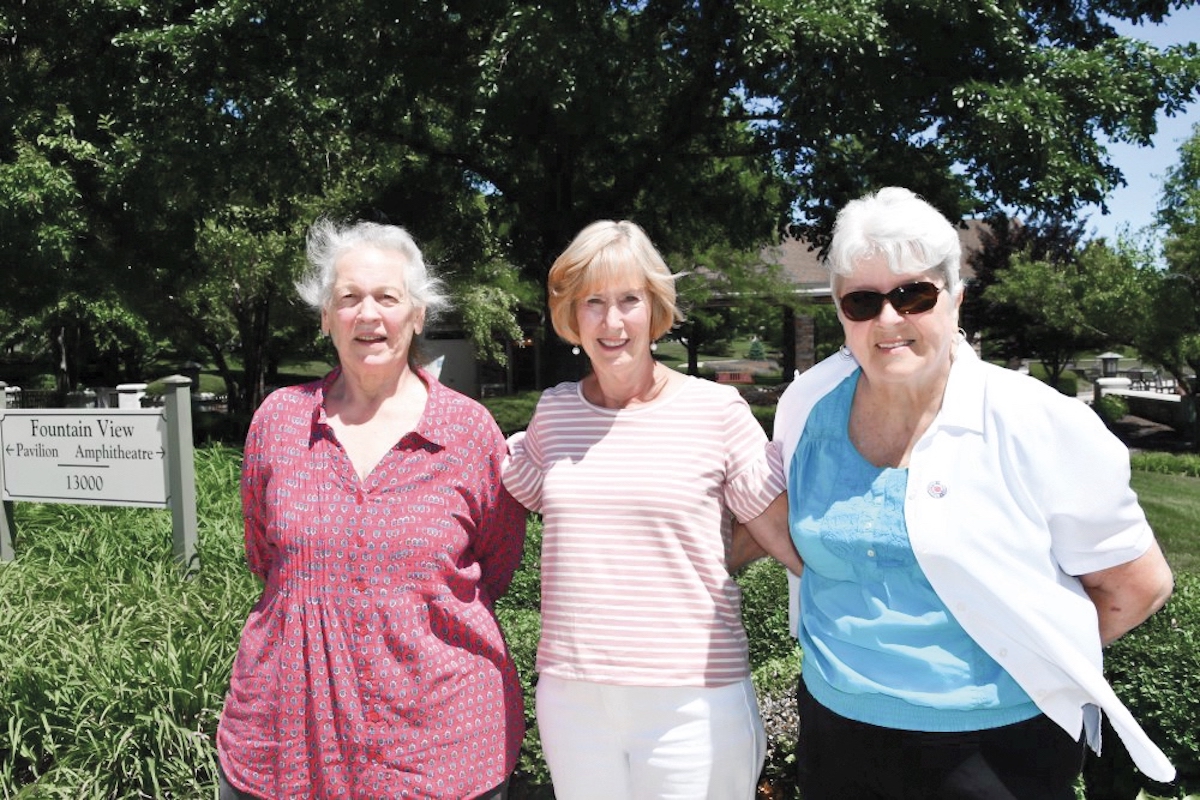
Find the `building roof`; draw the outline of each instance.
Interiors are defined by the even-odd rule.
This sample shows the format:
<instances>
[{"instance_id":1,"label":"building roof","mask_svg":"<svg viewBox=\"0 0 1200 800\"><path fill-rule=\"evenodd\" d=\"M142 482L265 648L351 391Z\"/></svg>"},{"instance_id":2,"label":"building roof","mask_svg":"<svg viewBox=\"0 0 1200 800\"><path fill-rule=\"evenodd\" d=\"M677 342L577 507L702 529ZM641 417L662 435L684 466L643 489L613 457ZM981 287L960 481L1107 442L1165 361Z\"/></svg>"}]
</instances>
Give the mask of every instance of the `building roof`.
<instances>
[{"instance_id":1,"label":"building roof","mask_svg":"<svg viewBox=\"0 0 1200 800\"><path fill-rule=\"evenodd\" d=\"M780 265L786 277L796 285L796 291L814 296L829 296L829 274L822 264L819 249L813 249L806 240L788 237L780 245L764 248L761 255L764 261ZM981 235L989 228L983 220L971 219L964 222L963 226L958 228L963 251L963 261L961 267L961 277L964 282L970 282L975 276L974 269L970 262L969 254L982 248Z\"/></svg>"}]
</instances>

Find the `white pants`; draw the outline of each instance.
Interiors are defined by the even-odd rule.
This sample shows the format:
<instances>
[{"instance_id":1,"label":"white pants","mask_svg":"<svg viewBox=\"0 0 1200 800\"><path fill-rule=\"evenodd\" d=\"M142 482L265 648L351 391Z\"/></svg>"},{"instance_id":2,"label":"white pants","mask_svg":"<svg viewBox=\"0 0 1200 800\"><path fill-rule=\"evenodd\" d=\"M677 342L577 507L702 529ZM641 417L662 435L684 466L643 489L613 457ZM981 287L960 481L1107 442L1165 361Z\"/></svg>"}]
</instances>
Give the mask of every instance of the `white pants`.
<instances>
[{"instance_id":1,"label":"white pants","mask_svg":"<svg viewBox=\"0 0 1200 800\"><path fill-rule=\"evenodd\" d=\"M536 692L536 711L542 745L551 774L556 800L753 800L765 756L765 733L750 679L720 687L650 687L610 685L540 676Z\"/></svg>"}]
</instances>

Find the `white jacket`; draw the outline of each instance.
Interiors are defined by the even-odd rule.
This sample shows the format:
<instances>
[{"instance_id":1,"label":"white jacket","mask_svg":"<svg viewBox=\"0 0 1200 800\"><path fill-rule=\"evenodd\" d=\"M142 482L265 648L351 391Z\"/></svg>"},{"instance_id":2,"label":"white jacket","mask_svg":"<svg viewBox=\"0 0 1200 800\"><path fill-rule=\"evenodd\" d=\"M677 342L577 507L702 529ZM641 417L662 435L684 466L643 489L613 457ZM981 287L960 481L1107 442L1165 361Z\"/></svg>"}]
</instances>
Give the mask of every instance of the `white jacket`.
<instances>
[{"instance_id":1,"label":"white jacket","mask_svg":"<svg viewBox=\"0 0 1200 800\"><path fill-rule=\"evenodd\" d=\"M1011 674L1044 713L1074 737L1084 728L1090 747L1100 751L1100 711L1106 714L1141 772L1158 781L1172 781L1176 772L1160 749L1152 743L1104 679L1097 612L1077 577L1134 560L1149 548L1154 537L1130 484L1129 453L1085 404L1061 394L1035 379L982 362L967 344L959 344L939 414L916 445L910 458L905 518L913 551L928 580L968 634ZM812 406L858 367L853 357L839 352L798 377L781 398L775 420L775 442L786 474ZM799 606L798 579L791 577L792 633L797 631Z\"/></svg>"}]
</instances>

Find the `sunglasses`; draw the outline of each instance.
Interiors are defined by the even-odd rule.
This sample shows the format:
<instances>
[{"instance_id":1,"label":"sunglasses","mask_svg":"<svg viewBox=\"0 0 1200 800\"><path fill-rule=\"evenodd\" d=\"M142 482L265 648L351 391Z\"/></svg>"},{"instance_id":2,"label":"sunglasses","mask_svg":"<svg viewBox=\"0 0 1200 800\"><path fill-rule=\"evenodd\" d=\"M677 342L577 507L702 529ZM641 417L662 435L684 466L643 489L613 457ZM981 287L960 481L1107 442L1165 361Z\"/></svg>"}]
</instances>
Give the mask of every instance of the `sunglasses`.
<instances>
[{"instance_id":1,"label":"sunglasses","mask_svg":"<svg viewBox=\"0 0 1200 800\"><path fill-rule=\"evenodd\" d=\"M842 312L847 319L858 322L874 319L881 313L885 299L899 315L910 315L923 313L935 308L941 288L930 282L914 282L899 286L886 293L867 290L850 292L840 297L840 305Z\"/></svg>"}]
</instances>

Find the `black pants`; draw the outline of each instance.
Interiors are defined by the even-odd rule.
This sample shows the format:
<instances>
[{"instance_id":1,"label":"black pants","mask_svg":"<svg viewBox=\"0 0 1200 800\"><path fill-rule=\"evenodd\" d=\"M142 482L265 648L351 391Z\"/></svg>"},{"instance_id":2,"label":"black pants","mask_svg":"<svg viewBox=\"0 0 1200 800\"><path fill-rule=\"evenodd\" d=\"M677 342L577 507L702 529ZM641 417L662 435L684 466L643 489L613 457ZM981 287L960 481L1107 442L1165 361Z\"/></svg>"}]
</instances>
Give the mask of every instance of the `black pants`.
<instances>
[{"instance_id":1,"label":"black pants","mask_svg":"<svg viewBox=\"0 0 1200 800\"><path fill-rule=\"evenodd\" d=\"M262 800L256 796L237 790L228 781L218 762L219 800ZM477 797L475 800L507 800L508 780L503 784Z\"/></svg>"},{"instance_id":2,"label":"black pants","mask_svg":"<svg viewBox=\"0 0 1200 800\"><path fill-rule=\"evenodd\" d=\"M798 691L800 733L797 748L797 778L803 800L1075 800L1074 784L1082 768L1084 753L1083 739L1075 740L1044 715L1016 724L980 731L936 733L888 729L843 718L814 701L801 679Z\"/></svg>"}]
</instances>

